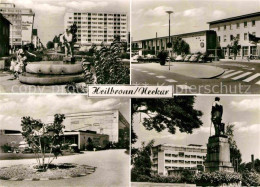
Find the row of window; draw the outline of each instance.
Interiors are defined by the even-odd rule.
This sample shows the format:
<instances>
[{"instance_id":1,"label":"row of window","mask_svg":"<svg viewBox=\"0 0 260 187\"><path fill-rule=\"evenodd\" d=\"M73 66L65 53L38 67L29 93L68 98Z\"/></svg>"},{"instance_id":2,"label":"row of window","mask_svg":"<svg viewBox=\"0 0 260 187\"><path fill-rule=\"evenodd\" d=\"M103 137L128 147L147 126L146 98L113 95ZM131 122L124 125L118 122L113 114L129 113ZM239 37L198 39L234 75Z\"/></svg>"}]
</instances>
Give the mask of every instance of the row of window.
<instances>
[{"instance_id":1,"label":"row of window","mask_svg":"<svg viewBox=\"0 0 260 187\"><path fill-rule=\"evenodd\" d=\"M244 39L245 41L248 40L248 33L244 33ZM223 37L223 42L227 42L227 38L225 34ZM239 41L241 38L240 39L240 34L237 34L236 37ZM234 36L232 35L230 35L230 40L231 42L234 38ZM218 36L218 41L221 42L221 36ZM254 35L256 35L256 33L254 32L251 33Z\"/></svg>"},{"instance_id":2,"label":"row of window","mask_svg":"<svg viewBox=\"0 0 260 187\"><path fill-rule=\"evenodd\" d=\"M169 147L169 150L176 151L191 152L200 152L204 153L205 152L206 154L207 150L206 149L192 148L178 147ZM161 41L162 43L162 38ZM166 40L168 40L167 38Z\"/></svg>"},{"instance_id":3,"label":"row of window","mask_svg":"<svg viewBox=\"0 0 260 187\"><path fill-rule=\"evenodd\" d=\"M174 163L185 164L183 163L188 164L203 164L203 161L191 161L177 160L165 160L166 165L167 164L171 164L170 163L172 164Z\"/></svg>"},{"instance_id":4,"label":"row of window","mask_svg":"<svg viewBox=\"0 0 260 187\"><path fill-rule=\"evenodd\" d=\"M242 49L238 50L237 56L241 56L241 52L242 52L242 56L249 56L249 47L247 46L243 46ZM257 54L257 47L255 46L251 46L250 49L250 55L256 56ZM228 49L228 48L224 47L223 46L223 51L225 56L227 56L228 52L228 50L229 50L229 55L231 55L231 56L235 54L233 53L232 49Z\"/></svg>"},{"instance_id":5,"label":"row of window","mask_svg":"<svg viewBox=\"0 0 260 187\"><path fill-rule=\"evenodd\" d=\"M87 18L86 16L85 20L102 20L107 21L107 20L112 21L126 21L126 19L114 18L89 18L91 17ZM83 18L79 17L74 17L74 20L84 20ZM72 20L72 17L69 17L70 20Z\"/></svg>"},{"instance_id":6,"label":"row of window","mask_svg":"<svg viewBox=\"0 0 260 187\"><path fill-rule=\"evenodd\" d=\"M101 13L74 13L74 17L76 15L81 15L96 16L115 16L120 17L120 16L124 17L127 15L125 14L109 14L103 13L105 14Z\"/></svg>"},{"instance_id":7,"label":"row of window","mask_svg":"<svg viewBox=\"0 0 260 187\"><path fill-rule=\"evenodd\" d=\"M165 156L168 157L178 157L193 158L199 158L200 159L205 158L205 156L197 155L191 155L185 154L182 152L177 153L179 154L173 154L165 153Z\"/></svg>"},{"instance_id":8,"label":"row of window","mask_svg":"<svg viewBox=\"0 0 260 187\"><path fill-rule=\"evenodd\" d=\"M84 41L89 43L97 41L100 42L112 42L115 40L113 39L88 39ZM123 42L127 40L121 39L122 42L123 40ZM81 42L81 39L79 39L78 42Z\"/></svg>"},{"instance_id":9,"label":"row of window","mask_svg":"<svg viewBox=\"0 0 260 187\"><path fill-rule=\"evenodd\" d=\"M255 20L252 20L251 22L251 26L254 27L255 27L256 23L255 24ZM248 24L248 23L246 20L243 24L244 28L247 28ZM236 23L236 28L239 29L240 27L240 23ZM227 25L224 25L223 28L225 31L227 29ZM232 30L232 24L230 24L229 27L230 30ZM222 30L221 29L220 25L219 27L218 25L218 31Z\"/></svg>"},{"instance_id":10,"label":"row of window","mask_svg":"<svg viewBox=\"0 0 260 187\"><path fill-rule=\"evenodd\" d=\"M107 25L117 25L115 24L120 25L126 25L126 23L120 23L108 22L110 23L102 22L81 22L71 21L66 22L70 24L76 23L74 24L94 24L105 25L109 24Z\"/></svg>"}]
</instances>

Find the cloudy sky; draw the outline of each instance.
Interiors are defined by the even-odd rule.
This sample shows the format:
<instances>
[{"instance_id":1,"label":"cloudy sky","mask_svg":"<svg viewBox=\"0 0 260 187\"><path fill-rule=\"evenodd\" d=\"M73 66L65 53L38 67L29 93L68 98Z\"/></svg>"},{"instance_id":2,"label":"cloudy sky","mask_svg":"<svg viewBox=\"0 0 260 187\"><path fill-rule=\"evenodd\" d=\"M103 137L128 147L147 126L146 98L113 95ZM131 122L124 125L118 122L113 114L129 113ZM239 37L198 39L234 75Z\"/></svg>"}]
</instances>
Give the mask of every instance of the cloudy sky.
<instances>
[{"instance_id":1,"label":"cloudy sky","mask_svg":"<svg viewBox=\"0 0 260 187\"><path fill-rule=\"evenodd\" d=\"M21 117L26 116L30 116L36 119L40 119L44 122L47 122L49 115L53 115L57 113L61 113L61 114L81 112L95 111L115 109L119 109L119 110L129 123L130 120L129 115L129 99L113 99L115 98L107 99L89 99L85 96L80 95L74 96L59 96L50 94L48 95L30 95L17 94L13 95L0 95L0 129L4 129L21 130Z\"/></svg>"},{"instance_id":2,"label":"cloudy sky","mask_svg":"<svg viewBox=\"0 0 260 187\"><path fill-rule=\"evenodd\" d=\"M234 137L240 150L242 154L242 158L243 162L251 160L250 155L254 154L256 158L260 158L260 104L260 98L252 96L221 96L221 102L224 108L223 119L222 121L227 124L229 123L235 125ZM198 144L206 146L208 139L210 135L211 113L210 115L212 103L214 100L214 96L196 96L195 108L202 111L204 115L203 115L201 119L203 123L202 127L198 129L194 130L193 134L177 133L173 135L167 132L166 130L158 134L155 130L149 131L144 128L142 124L142 117L144 117L144 113L140 118L140 114L136 114L134 117L134 130L138 136L138 140L134 146L135 147L139 147L143 141L147 142L155 138L155 144L161 144L166 143L179 145ZM214 133L214 128L212 124L212 136Z\"/></svg>"},{"instance_id":3,"label":"cloudy sky","mask_svg":"<svg viewBox=\"0 0 260 187\"><path fill-rule=\"evenodd\" d=\"M216 1L210 0L133 0L131 17L132 21L132 25L131 30L133 38L133 41L155 37L157 32L159 36L168 36L168 15L164 11L171 10L175 12L171 16L171 34L178 34L191 32L205 30L209 29L207 22L230 17L251 13L259 11L260 4L260 0L220 0Z\"/></svg>"},{"instance_id":4,"label":"cloudy sky","mask_svg":"<svg viewBox=\"0 0 260 187\"><path fill-rule=\"evenodd\" d=\"M38 28L38 34L44 45L49 41L53 39L55 35L57 35L64 32L64 15L66 11L73 11L73 10L94 12L98 11L103 12L123 12L129 15L130 5L130 0L0 0L0 2L6 2L15 3L17 8L28 8L32 9L35 13L35 24L34 28Z\"/></svg>"}]
</instances>

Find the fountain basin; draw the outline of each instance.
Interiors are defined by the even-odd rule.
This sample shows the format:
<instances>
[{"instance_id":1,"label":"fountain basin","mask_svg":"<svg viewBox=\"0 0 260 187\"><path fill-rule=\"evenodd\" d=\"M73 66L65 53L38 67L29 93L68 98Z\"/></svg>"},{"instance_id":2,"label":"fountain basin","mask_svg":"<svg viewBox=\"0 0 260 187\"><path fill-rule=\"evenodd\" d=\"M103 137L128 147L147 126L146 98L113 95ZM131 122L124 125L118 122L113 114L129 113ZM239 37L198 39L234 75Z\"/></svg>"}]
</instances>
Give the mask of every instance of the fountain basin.
<instances>
[{"instance_id":1,"label":"fountain basin","mask_svg":"<svg viewBox=\"0 0 260 187\"><path fill-rule=\"evenodd\" d=\"M65 75L42 75L38 74L24 73L19 76L19 81L22 83L32 85L54 85L65 84L75 82L75 83L84 81L84 74Z\"/></svg>"},{"instance_id":2,"label":"fountain basin","mask_svg":"<svg viewBox=\"0 0 260 187\"><path fill-rule=\"evenodd\" d=\"M65 63L61 61L42 61L40 62L31 62L27 64L26 68L26 72L32 74L52 75L66 75L79 74L83 72L83 70L81 64L82 63L77 63L73 64Z\"/></svg>"}]
</instances>

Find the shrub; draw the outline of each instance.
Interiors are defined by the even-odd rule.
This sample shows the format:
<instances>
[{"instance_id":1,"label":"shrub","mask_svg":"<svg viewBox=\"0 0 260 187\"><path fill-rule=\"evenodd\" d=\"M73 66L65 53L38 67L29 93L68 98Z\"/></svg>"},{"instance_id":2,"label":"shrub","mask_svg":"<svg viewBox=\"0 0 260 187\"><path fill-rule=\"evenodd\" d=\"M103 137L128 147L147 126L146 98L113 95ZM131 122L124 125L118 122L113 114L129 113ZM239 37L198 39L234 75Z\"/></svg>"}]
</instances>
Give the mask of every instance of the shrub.
<instances>
[{"instance_id":1,"label":"shrub","mask_svg":"<svg viewBox=\"0 0 260 187\"><path fill-rule=\"evenodd\" d=\"M194 179L195 183L200 185L205 184L216 185L227 184L234 183L238 183L240 182L242 178L240 174L239 173L227 172L215 171L217 172L210 172L200 173L196 174Z\"/></svg>"},{"instance_id":2,"label":"shrub","mask_svg":"<svg viewBox=\"0 0 260 187\"><path fill-rule=\"evenodd\" d=\"M253 171L249 171L247 170L243 172L242 175L242 185L245 186L260 186L260 176L257 172Z\"/></svg>"},{"instance_id":3,"label":"shrub","mask_svg":"<svg viewBox=\"0 0 260 187\"><path fill-rule=\"evenodd\" d=\"M8 153L6 152L11 151L12 148L10 148L12 147L7 144L5 144L1 146L1 150L5 153Z\"/></svg>"},{"instance_id":4,"label":"shrub","mask_svg":"<svg viewBox=\"0 0 260 187\"><path fill-rule=\"evenodd\" d=\"M121 59L130 59L130 54L128 53L121 53L120 56Z\"/></svg>"},{"instance_id":5,"label":"shrub","mask_svg":"<svg viewBox=\"0 0 260 187\"><path fill-rule=\"evenodd\" d=\"M168 56L168 52L166 51L161 51L158 53L158 57L160 60L160 65L165 65L167 56Z\"/></svg>"}]
</instances>

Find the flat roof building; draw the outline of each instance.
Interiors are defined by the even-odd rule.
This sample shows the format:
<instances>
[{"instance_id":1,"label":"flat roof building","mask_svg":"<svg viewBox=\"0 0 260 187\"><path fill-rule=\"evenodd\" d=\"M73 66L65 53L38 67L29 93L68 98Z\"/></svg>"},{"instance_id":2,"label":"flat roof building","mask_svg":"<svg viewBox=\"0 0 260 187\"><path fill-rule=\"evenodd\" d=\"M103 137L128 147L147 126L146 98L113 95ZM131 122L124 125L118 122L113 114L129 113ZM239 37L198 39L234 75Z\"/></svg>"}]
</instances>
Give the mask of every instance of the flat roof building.
<instances>
[{"instance_id":1,"label":"flat roof building","mask_svg":"<svg viewBox=\"0 0 260 187\"><path fill-rule=\"evenodd\" d=\"M2 13L4 17L10 21L12 25L11 24L10 31L10 46L15 48L24 45L28 44L32 42L32 33L34 21L34 16L35 16L34 12L30 9L26 9L16 8L15 4L11 3L0 3L0 13Z\"/></svg>"},{"instance_id":2,"label":"flat roof building","mask_svg":"<svg viewBox=\"0 0 260 187\"><path fill-rule=\"evenodd\" d=\"M76 45L83 46L91 46L92 44L101 45L102 42L105 45L110 45L114 40L115 36L120 36L121 41L127 42L128 28L127 17L127 13L119 13L97 12L89 12L67 12L64 17L64 27L65 25L64 32L68 28L74 23L78 26L77 36L77 40Z\"/></svg>"},{"instance_id":3,"label":"flat roof building","mask_svg":"<svg viewBox=\"0 0 260 187\"><path fill-rule=\"evenodd\" d=\"M190 48L190 53L199 53L197 52L204 53L210 53L214 54L214 50L216 47L216 32L214 31L209 30L206 30L202 31L187 33L175 35L171 35L170 40L171 38L171 43L172 42L174 38L178 37L183 39L185 42L189 44ZM169 37L167 36L162 36L164 37L160 37L147 39L135 41L133 42L132 47L134 49L140 49L144 52L146 51L150 54L156 54L160 51L163 50L167 50L167 44L169 41ZM171 51L171 55L173 55L173 51Z\"/></svg>"},{"instance_id":4,"label":"flat roof building","mask_svg":"<svg viewBox=\"0 0 260 187\"><path fill-rule=\"evenodd\" d=\"M239 45L241 45L241 49L238 51L238 55L237 56L242 59L251 55L254 56L259 56L260 54L260 46L257 47L257 45L250 42L249 39L249 33L258 37L260 37L260 12L256 12L254 13L246 14L228 18L208 22L209 26L209 29L212 30L216 31L218 40L218 46L220 46L224 54L225 58L233 57L234 55L233 51L229 47L232 43L234 37L237 37L239 41Z\"/></svg>"},{"instance_id":5,"label":"flat roof building","mask_svg":"<svg viewBox=\"0 0 260 187\"><path fill-rule=\"evenodd\" d=\"M164 144L159 144L161 145L154 146L152 149L152 157L151 155L152 163L152 174L166 175L170 175L175 173L175 171L179 171L184 169L193 170L197 171L204 168L204 162L206 158L207 151L206 147L200 145L192 144L185 146L180 145Z\"/></svg>"},{"instance_id":6,"label":"flat roof building","mask_svg":"<svg viewBox=\"0 0 260 187\"><path fill-rule=\"evenodd\" d=\"M77 113L65 114L65 119L63 123L65 126L65 130L68 131L80 131L78 130L85 131L93 131L97 133L98 134L104 134L109 136L109 141L113 142L117 142L123 139L125 140L129 138L129 126L130 126L128 122L125 118L120 112L119 110L108 110L104 111L97 111L91 112ZM53 122L53 116L49 116L49 122Z\"/></svg>"}]
</instances>

